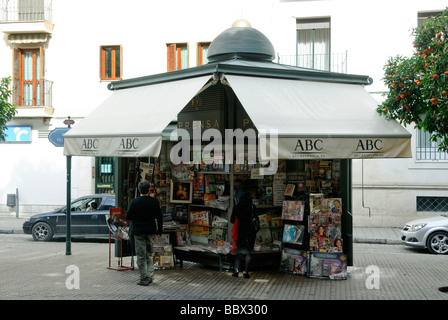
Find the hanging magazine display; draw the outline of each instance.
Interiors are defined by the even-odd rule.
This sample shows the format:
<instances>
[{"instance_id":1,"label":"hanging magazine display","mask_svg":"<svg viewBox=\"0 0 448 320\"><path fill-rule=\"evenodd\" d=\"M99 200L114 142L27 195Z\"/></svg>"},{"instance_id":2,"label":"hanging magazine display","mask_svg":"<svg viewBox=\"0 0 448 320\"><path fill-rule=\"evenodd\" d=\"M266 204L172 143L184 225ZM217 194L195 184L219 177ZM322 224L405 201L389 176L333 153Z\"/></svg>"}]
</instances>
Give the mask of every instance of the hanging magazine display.
<instances>
[{"instance_id":1,"label":"hanging magazine display","mask_svg":"<svg viewBox=\"0 0 448 320\"><path fill-rule=\"evenodd\" d=\"M341 220L342 213L341 200L340 198L324 198L323 194L310 194L310 212L308 228L310 235L310 251L323 252L342 252L342 243Z\"/></svg>"}]
</instances>

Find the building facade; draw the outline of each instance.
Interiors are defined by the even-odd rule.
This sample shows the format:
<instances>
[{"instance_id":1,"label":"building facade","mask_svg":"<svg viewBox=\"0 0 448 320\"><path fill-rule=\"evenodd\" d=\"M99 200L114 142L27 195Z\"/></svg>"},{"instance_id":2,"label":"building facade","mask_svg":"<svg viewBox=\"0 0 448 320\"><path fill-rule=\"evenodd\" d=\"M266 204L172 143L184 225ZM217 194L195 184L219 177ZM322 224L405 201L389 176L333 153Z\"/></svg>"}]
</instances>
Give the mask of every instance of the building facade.
<instances>
[{"instance_id":1,"label":"building facade","mask_svg":"<svg viewBox=\"0 0 448 320\"><path fill-rule=\"evenodd\" d=\"M331 0L323 1L237 0L229 1L207 0L157 2L140 0L127 4L117 1L78 1L71 6L60 0L3 0L0 15L0 30L4 36L0 47L0 77L11 76L14 93L11 99L18 106L18 113L8 125L8 141L0 144L1 161L0 172L0 214L14 216L18 209L6 206L7 194L19 193L19 216L26 216L64 205L66 193L66 162L61 148L55 147L47 137L53 129L66 126L63 121L70 117L77 124L112 93L106 87L111 81L155 74L206 64L208 46L216 36L231 26L237 19L244 18L270 39L277 53L277 63L344 73L369 75L374 82L365 88L380 102L386 89L382 82L383 67L389 57L399 54L409 56L413 52L411 30L427 17L444 10L447 4L442 0L416 1L382 1ZM448 157L426 141L428 137L412 128L407 128L413 135L413 159L353 160L353 219L355 226L386 226L399 227L408 220L448 209ZM72 157L72 198L98 192L110 192L113 188L114 160L83 157ZM132 113L132 105L123 106L123 118Z\"/></svg>"}]
</instances>

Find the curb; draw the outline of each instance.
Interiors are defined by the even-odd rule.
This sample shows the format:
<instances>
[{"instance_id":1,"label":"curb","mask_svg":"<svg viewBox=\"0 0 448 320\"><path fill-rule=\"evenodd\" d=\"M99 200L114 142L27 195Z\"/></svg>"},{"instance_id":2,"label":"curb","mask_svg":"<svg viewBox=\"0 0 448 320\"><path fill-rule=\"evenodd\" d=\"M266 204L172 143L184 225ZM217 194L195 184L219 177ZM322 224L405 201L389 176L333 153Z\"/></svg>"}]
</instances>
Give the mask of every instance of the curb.
<instances>
[{"instance_id":1,"label":"curb","mask_svg":"<svg viewBox=\"0 0 448 320\"><path fill-rule=\"evenodd\" d=\"M24 234L23 230L0 230L0 234Z\"/></svg>"},{"instance_id":2,"label":"curb","mask_svg":"<svg viewBox=\"0 0 448 320\"><path fill-rule=\"evenodd\" d=\"M402 241L400 240L388 239L380 239L362 238L354 238L353 241L354 243L358 243L377 244L388 244L395 245L402 244Z\"/></svg>"}]
</instances>

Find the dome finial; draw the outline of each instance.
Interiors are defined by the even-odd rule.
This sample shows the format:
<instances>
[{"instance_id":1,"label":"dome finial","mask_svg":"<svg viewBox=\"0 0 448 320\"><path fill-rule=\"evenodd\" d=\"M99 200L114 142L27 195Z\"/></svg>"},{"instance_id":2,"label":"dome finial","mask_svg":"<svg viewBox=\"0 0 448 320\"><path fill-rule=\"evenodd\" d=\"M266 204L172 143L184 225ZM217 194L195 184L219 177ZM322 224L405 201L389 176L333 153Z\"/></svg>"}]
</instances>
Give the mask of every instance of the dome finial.
<instances>
[{"instance_id":1,"label":"dome finial","mask_svg":"<svg viewBox=\"0 0 448 320\"><path fill-rule=\"evenodd\" d=\"M244 19L240 19L236 20L232 25L232 29L234 27L247 27L251 28L252 27L249 21L248 21Z\"/></svg>"}]
</instances>

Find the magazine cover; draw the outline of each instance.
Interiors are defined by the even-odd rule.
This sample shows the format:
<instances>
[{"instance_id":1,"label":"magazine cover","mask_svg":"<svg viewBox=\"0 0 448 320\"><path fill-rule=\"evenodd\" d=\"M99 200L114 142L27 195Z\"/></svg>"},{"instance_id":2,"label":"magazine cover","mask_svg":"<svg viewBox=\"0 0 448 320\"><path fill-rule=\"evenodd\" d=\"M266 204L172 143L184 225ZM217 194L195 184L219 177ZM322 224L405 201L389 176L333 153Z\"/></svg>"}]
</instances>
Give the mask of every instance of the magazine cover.
<instances>
[{"instance_id":1,"label":"magazine cover","mask_svg":"<svg viewBox=\"0 0 448 320\"><path fill-rule=\"evenodd\" d=\"M220 241L225 240L225 229L217 227L212 227L211 230L210 235L210 239L212 243L216 243L216 241Z\"/></svg>"},{"instance_id":2,"label":"magazine cover","mask_svg":"<svg viewBox=\"0 0 448 320\"><path fill-rule=\"evenodd\" d=\"M286 220L290 220L303 221L303 219L305 208L305 202L303 201L289 201L285 200L284 202L283 200L282 215L282 219Z\"/></svg>"},{"instance_id":3,"label":"magazine cover","mask_svg":"<svg viewBox=\"0 0 448 320\"><path fill-rule=\"evenodd\" d=\"M184 224L180 225L180 230L176 231L177 243L177 245L184 245L191 244L191 239L188 228L189 229L187 224Z\"/></svg>"},{"instance_id":4,"label":"magazine cover","mask_svg":"<svg viewBox=\"0 0 448 320\"><path fill-rule=\"evenodd\" d=\"M203 211L191 211L190 214L190 223L191 225L204 226L209 226L209 218L210 212L205 210Z\"/></svg>"},{"instance_id":5,"label":"magazine cover","mask_svg":"<svg viewBox=\"0 0 448 320\"><path fill-rule=\"evenodd\" d=\"M319 212L322 210L322 201L324 197L324 195L322 194L310 194L310 213Z\"/></svg>"},{"instance_id":6,"label":"magazine cover","mask_svg":"<svg viewBox=\"0 0 448 320\"><path fill-rule=\"evenodd\" d=\"M275 240L282 241L282 234L283 220L279 217L272 217L271 220L271 232L273 241Z\"/></svg>"},{"instance_id":7,"label":"magazine cover","mask_svg":"<svg viewBox=\"0 0 448 320\"><path fill-rule=\"evenodd\" d=\"M347 279L347 259L346 255L338 253L330 253L308 252L308 271L307 276L317 278L342 279Z\"/></svg>"},{"instance_id":8,"label":"magazine cover","mask_svg":"<svg viewBox=\"0 0 448 320\"><path fill-rule=\"evenodd\" d=\"M154 245L153 248L154 253L153 258L153 263L154 267L162 268L163 267L174 267L174 263L172 245Z\"/></svg>"},{"instance_id":9,"label":"magazine cover","mask_svg":"<svg viewBox=\"0 0 448 320\"><path fill-rule=\"evenodd\" d=\"M226 228L228 224L228 220L217 215L213 215L211 222L211 224L213 227L217 227Z\"/></svg>"},{"instance_id":10,"label":"magazine cover","mask_svg":"<svg viewBox=\"0 0 448 320\"><path fill-rule=\"evenodd\" d=\"M295 188L295 184L292 184L288 183L284 192L284 196L288 196L292 197L294 193Z\"/></svg>"},{"instance_id":11,"label":"magazine cover","mask_svg":"<svg viewBox=\"0 0 448 320\"><path fill-rule=\"evenodd\" d=\"M301 245L303 241L305 227L302 225L298 225L284 224L283 241L283 242L288 243Z\"/></svg>"},{"instance_id":12,"label":"magazine cover","mask_svg":"<svg viewBox=\"0 0 448 320\"><path fill-rule=\"evenodd\" d=\"M284 248L282 252L280 267L280 271L281 271L293 274L305 275L307 271L307 253L304 251L288 248Z\"/></svg>"},{"instance_id":13,"label":"magazine cover","mask_svg":"<svg viewBox=\"0 0 448 320\"><path fill-rule=\"evenodd\" d=\"M209 228L208 226L192 225L190 227L190 235L209 235Z\"/></svg>"},{"instance_id":14,"label":"magazine cover","mask_svg":"<svg viewBox=\"0 0 448 320\"><path fill-rule=\"evenodd\" d=\"M269 218L268 214L262 214L257 217L259 217L260 227L267 227L271 226L269 224L270 216Z\"/></svg>"},{"instance_id":15,"label":"magazine cover","mask_svg":"<svg viewBox=\"0 0 448 320\"><path fill-rule=\"evenodd\" d=\"M140 181L147 180L147 181L151 181L152 179L154 168L154 164L144 162L140 162L139 168L140 176Z\"/></svg>"},{"instance_id":16,"label":"magazine cover","mask_svg":"<svg viewBox=\"0 0 448 320\"><path fill-rule=\"evenodd\" d=\"M193 165L184 164L180 164L178 165L172 164L171 167L171 174L173 179L176 180L193 180L194 176L194 170Z\"/></svg>"},{"instance_id":17,"label":"magazine cover","mask_svg":"<svg viewBox=\"0 0 448 320\"><path fill-rule=\"evenodd\" d=\"M269 227L262 227L259 231L256 236L256 242L259 244L268 244L273 242L271 231Z\"/></svg>"}]
</instances>

